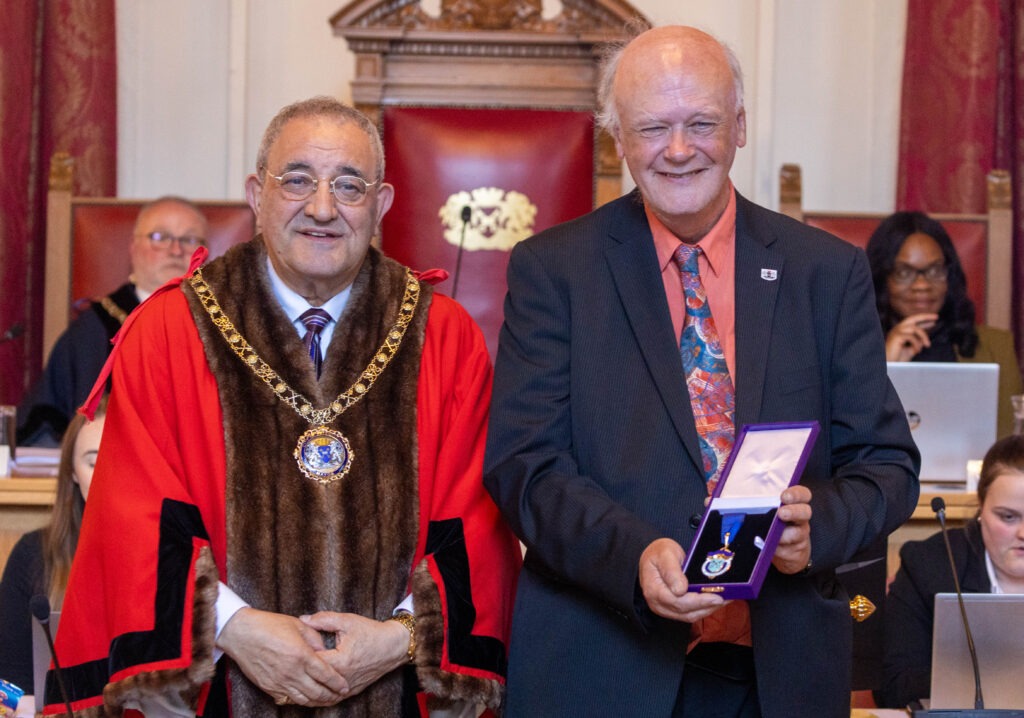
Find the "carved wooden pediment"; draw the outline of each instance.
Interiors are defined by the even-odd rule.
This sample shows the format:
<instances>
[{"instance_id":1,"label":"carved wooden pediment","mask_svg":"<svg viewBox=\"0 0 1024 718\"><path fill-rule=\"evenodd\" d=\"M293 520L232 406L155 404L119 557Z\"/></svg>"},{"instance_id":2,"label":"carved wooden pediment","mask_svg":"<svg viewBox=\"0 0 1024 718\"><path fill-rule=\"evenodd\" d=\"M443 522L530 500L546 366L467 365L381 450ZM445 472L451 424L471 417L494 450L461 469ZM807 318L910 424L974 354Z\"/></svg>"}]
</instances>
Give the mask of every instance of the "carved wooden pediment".
<instances>
[{"instance_id":1,"label":"carved wooden pediment","mask_svg":"<svg viewBox=\"0 0 1024 718\"><path fill-rule=\"evenodd\" d=\"M357 0L336 13L330 21L337 34L349 34L341 30L380 30L386 28L408 30L449 31L482 30L576 35L621 36L625 25L642 16L629 3L613 0L600 0L594 3L583 0L563 0L561 11L553 18L542 18L542 0L442 0L440 12L436 17L427 14L421 7L419 0Z\"/></svg>"},{"instance_id":2,"label":"carved wooden pediment","mask_svg":"<svg viewBox=\"0 0 1024 718\"><path fill-rule=\"evenodd\" d=\"M442 0L438 16L429 15L417 0L355 0L329 19L335 35L345 37L356 58L356 72L352 87L354 104L371 113L381 104L474 105L594 109L598 54L602 44L626 38L630 27L647 27L647 21L625 0L563 0L560 11L553 17L543 18L541 0Z\"/></svg>"}]
</instances>

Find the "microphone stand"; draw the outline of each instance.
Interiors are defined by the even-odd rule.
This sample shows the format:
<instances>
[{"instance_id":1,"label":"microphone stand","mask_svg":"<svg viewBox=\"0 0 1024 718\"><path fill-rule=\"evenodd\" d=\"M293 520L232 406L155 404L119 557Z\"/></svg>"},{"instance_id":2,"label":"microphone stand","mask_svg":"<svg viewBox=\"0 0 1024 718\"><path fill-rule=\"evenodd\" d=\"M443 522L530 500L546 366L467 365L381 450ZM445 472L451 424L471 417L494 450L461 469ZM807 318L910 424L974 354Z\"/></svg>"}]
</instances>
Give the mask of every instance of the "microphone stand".
<instances>
[{"instance_id":1,"label":"microphone stand","mask_svg":"<svg viewBox=\"0 0 1024 718\"><path fill-rule=\"evenodd\" d=\"M949 559L960 611L972 664L975 687L975 709L984 709L984 702L977 653L969 623L949 539L945 519L945 507L944 500L940 497L935 497L932 501L932 508L939 521L947 555Z\"/></svg>"},{"instance_id":2,"label":"microphone stand","mask_svg":"<svg viewBox=\"0 0 1024 718\"><path fill-rule=\"evenodd\" d=\"M975 707L971 709L917 709L912 712L913 718L996 718L1024 718L1024 710L1008 709L985 709L982 691L980 670L977 653L969 623L945 521L945 501L940 497L934 497L931 502L931 507L939 522L949 561L972 665L975 685Z\"/></svg>"},{"instance_id":3,"label":"microphone stand","mask_svg":"<svg viewBox=\"0 0 1024 718\"><path fill-rule=\"evenodd\" d=\"M454 301L456 298L461 268L461 264L467 227L470 220L472 211L469 205L467 205L462 208L460 217L462 224L455 271L453 281L453 288L451 297Z\"/></svg>"},{"instance_id":4,"label":"microphone stand","mask_svg":"<svg viewBox=\"0 0 1024 718\"><path fill-rule=\"evenodd\" d=\"M51 612L51 606L48 598L44 595L34 595L30 601L30 610L43 629L54 665L54 671L60 692L66 707L68 718L73 718L73 712L63 677L63 671L59 663L49 624ZM45 704L45 695L39 697L38 712L41 712Z\"/></svg>"}]
</instances>

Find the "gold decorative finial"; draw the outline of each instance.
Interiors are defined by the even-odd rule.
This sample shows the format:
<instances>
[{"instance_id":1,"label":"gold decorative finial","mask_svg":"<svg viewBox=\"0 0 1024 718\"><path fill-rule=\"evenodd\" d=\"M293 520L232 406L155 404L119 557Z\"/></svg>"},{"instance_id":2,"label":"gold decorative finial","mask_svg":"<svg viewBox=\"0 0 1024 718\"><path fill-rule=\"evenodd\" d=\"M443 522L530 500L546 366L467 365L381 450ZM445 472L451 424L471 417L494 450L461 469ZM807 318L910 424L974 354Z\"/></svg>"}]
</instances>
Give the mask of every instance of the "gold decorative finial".
<instances>
[{"instance_id":1,"label":"gold decorative finial","mask_svg":"<svg viewBox=\"0 0 1024 718\"><path fill-rule=\"evenodd\" d=\"M49 189L52 191L73 191L73 181L74 159L67 151L56 151L51 160L49 179Z\"/></svg>"},{"instance_id":2,"label":"gold decorative finial","mask_svg":"<svg viewBox=\"0 0 1024 718\"><path fill-rule=\"evenodd\" d=\"M791 204L796 205L800 205L802 201L802 182L800 165L796 164L783 164L780 170L780 205Z\"/></svg>"},{"instance_id":3,"label":"gold decorative finial","mask_svg":"<svg viewBox=\"0 0 1024 718\"><path fill-rule=\"evenodd\" d=\"M988 202L988 206L990 210L997 209L1011 209L1011 181L1009 171L1001 169L994 169L987 174Z\"/></svg>"}]
</instances>

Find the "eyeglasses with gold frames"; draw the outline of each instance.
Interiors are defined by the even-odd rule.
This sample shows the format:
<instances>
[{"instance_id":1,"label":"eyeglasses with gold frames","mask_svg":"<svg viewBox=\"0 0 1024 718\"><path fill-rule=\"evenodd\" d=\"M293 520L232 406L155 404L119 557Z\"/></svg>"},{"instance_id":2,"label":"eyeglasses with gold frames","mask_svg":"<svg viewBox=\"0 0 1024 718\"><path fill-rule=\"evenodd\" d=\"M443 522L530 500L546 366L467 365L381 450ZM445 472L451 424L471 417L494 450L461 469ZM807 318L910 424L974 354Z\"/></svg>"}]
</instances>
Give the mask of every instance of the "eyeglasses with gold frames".
<instances>
[{"instance_id":1,"label":"eyeglasses with gold frames","mask_svg":"<svg viewBox=\"0 0 1024 718\"><path fill-rule=\"evenodd\" d=\"M302 171L292 171L286 172L281 175L274 175L265 169L268 176L276 180L282 192L288 199L298 201L307 199L317 191L319 184L322 180ZM347 175L339 175L330 180L329 186L332 194L339 203L347 205L359 204L365 197L369 189L380 184L380 180L371 183L357 176Z\"/></svg>"}]
</instances>

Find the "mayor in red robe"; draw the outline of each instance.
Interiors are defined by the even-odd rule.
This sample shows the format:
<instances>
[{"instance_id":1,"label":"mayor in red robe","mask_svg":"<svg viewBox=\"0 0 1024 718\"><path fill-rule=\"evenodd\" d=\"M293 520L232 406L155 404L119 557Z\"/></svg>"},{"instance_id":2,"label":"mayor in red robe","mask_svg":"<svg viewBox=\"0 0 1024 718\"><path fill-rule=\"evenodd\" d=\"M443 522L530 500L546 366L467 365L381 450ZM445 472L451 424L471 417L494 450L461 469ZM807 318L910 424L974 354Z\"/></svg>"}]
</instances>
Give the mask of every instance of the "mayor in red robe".
<instances>
[{"instance_id":1,"label":"mayor in red robe","mask_svg":"<svg viewBox=\"0 0 1024 718\"><path fill-rule=\"evenodd\" d=\"M210 687L222 684L233 716L424 716L430 708L468 701L498 711L502 702L511 606L520 559L519 545L481 485L482 462L492 374L482 334L463 309L405 268L369 247L357 268L343 313L324 355L320 380L301 338L274 294L267 240L261 236L190 274L147 300L125 325L110 363L112 384L105 434L56 642L68 692L76 716L114 715L164 698L198 710L201 715L225 715ZM254 609L294 618L328 611L384 621L411 594L415 615L413 659L333 706L293 706L259 688L227 655L217 660L215 628L219 584L224 584ZM46 690L44 714L62 714L63 703L52 670ZM318 129L331 119L289 126ZM226 667L226 680L213 680L218 665ZM325 652L336 636L324 634Z\"/></svg>"}]
</instances>

